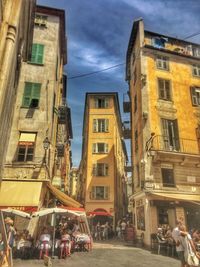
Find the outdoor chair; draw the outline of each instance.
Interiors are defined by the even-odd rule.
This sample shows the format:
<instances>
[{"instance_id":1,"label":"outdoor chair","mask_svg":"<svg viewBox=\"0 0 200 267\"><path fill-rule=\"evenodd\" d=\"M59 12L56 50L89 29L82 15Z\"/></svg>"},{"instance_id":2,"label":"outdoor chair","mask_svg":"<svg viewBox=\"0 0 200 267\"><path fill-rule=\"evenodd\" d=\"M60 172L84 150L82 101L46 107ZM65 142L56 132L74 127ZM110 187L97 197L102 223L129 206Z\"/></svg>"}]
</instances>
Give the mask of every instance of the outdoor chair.
<instances>
[{"instance_id":1,"label":"outdoor chair","mask_svg":"<svg viewBox=\"0 0 200 267\"><path fill-rule=\"evenodd\" d=\"M158 244L157 234L156 233L152 233L151 236L151 250L155 250L153 249L157 248Z\"/></svg>"},{"instance_id":2,"label":"outdoor chair","mask_svg":"<svg viewBox=\"0 0 200 267\"><path fill-rule=\"evenodd\" d=\"M158 243L158 253L157 251L158 255L159 255L161 251L162 248L164 248L166 252L168 248L168 244L167 240L163 240L157 235L156 235Z\"/></svg>"}]
</instances>

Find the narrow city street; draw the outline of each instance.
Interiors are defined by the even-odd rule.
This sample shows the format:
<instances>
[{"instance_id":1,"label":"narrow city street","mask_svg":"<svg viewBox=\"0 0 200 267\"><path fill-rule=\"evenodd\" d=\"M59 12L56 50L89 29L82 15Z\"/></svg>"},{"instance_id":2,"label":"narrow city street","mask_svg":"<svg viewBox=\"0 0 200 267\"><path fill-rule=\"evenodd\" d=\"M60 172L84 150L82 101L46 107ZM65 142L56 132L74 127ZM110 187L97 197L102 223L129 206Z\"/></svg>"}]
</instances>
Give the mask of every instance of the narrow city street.
<instances>
[{"instance_id":1,"label":"narrow city street","mask_svg":"<svg viewBox=\"0 0 200 267\"><path fill-rule=\"evenodd\" d=\"M66 260L60 260L56 259L52 261L53 266L56 267L62 266L79 267L79 266L84 267L129 267L133 266L140 267L153 267L157 266L168 267L177 267L180 265L178 260L168 257L160 255L153 254L149 251L143 249L130 246L114 241L115 242L107 242L95 243L94 246L93 251L88 253L87 252L81 253L74 253L71 257ZM44 266L43 261L35 260L24 261L20 260L15 260L15 267L33 267L35 266L40 267Z\"/></svg>"}]
</instances>

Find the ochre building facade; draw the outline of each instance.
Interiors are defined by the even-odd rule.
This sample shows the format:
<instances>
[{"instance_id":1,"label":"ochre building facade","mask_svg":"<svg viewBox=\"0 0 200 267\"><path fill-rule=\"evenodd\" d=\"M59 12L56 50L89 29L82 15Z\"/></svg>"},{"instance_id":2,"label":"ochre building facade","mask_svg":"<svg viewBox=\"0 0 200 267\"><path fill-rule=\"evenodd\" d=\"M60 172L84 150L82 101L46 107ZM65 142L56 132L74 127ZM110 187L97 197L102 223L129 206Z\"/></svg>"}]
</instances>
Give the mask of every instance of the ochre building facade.
<instances>
[{"instance_id":1,"label":"ochre building facade","mask_svg":"<svg viewBox=\"0 0 200 267\"><path fill-rule=\"evenodd\" d=\"M143 20L141 19L134 22L127 51L126 78L129 85L131 127L132 131L131 137L132 145L133 182L134 192L131 198L132 204L133 217L138 233L144 233L144 242L149 245L151 234L157 232L158 225L166 225L175 226L175 220L182 217L189 229L198 226L199 214L198 206L194 202L200 203L200 156L199 152L200 146L200 45L145 30Z\"/></svg>"}]
</instances>

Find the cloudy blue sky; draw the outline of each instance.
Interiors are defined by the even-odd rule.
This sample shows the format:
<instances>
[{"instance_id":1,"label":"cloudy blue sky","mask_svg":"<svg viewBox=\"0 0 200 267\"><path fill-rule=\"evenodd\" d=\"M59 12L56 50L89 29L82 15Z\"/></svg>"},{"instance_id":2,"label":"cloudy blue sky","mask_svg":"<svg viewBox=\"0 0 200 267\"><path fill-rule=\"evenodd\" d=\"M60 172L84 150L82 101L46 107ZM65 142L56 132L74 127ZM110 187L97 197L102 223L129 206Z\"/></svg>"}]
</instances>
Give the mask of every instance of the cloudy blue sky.
<instances>
[{"instance_id":1,"label":"cloudy blue sky","mask_svg":"<svg viewBox=\"0 0 200 267\"><path fill-rule=\"evenodd\" d=\"M127 47L132 26L134 20L140 17L144 18L145 29L184 39L186 37L200 32L200 0L56 0L37 0L37 4L65 9L66 13L66 24L68 44L68 63L65 70L69 78L68 83L68 102L72 110L72 120L74 137L72 143L73 164L78 166L81 155L82 129L84 102L86 92L104 91L118 91L122 103L123 94L127 91L128 86L124 79L125 75L125 64L101 73L81 78L73 79L69 79L71 77L100 70L118 64L124 63ZM200 34L187 40L200 43ZM122 113L123 119L127 119L127 115Z\"/></svg>"}]
</instances>

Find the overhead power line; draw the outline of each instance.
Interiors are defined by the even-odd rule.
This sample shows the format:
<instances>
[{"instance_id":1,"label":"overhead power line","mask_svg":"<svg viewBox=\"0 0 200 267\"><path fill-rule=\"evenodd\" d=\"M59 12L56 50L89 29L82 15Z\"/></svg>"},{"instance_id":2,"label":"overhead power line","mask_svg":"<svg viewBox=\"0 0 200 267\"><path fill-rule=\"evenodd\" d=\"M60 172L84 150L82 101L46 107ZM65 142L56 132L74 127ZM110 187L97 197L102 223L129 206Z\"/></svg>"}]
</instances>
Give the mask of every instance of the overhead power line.
<instances>
[{"instance_id":1,"label":"overhead power line","mask_svg":"<svg viewBox=\"0 0 200 267\"><path fill-rule=\"evenodd\" d=\"M104 69L100 69L102 70L92 72L79 75L70 77L67 79L73 79L80 78L92 75L106 71L111 69L116 68L120 66L125 65L125 63L119 63L121 64L114 65Z\"/></svg>"},{"instance_id":2,"label":"overhead power line","mask_svg":"<svg viewBox=\"0 0 200 267\"><path fill-rule=\"evenodd\" d=\"M200 35L200 32L199 32L192 34L184 38L184 40L194 37L198 35Z\"/></svg>"}]
</instances>

